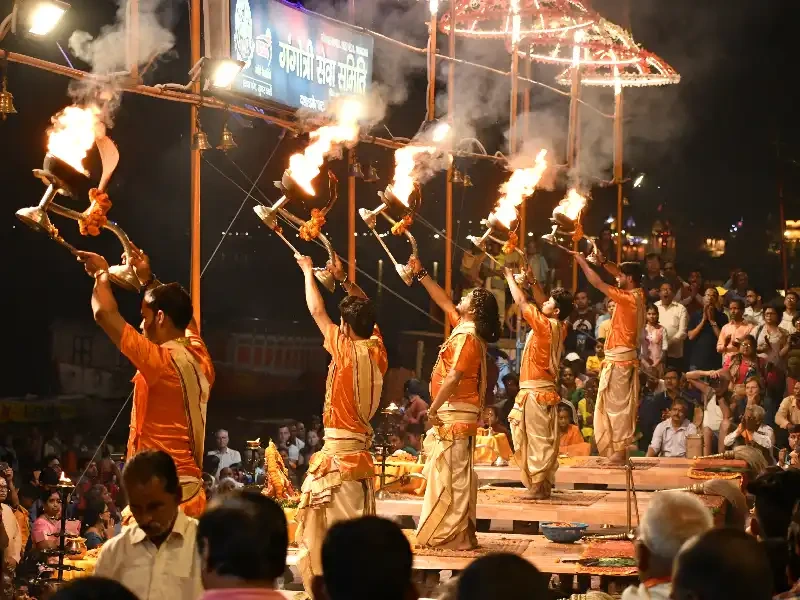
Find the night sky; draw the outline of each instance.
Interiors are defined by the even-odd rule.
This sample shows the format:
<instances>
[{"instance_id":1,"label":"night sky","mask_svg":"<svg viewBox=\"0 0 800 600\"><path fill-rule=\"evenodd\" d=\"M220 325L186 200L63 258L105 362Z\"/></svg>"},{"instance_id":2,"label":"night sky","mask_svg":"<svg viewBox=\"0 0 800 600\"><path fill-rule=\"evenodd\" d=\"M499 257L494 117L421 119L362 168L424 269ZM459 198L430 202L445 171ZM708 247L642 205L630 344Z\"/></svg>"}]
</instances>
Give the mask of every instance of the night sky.
<instances>
[{"instance_id":1,"label":"night sky","mask_svg":"<svg viewBox=\"0 0 800 600\"><path fill-rule=\"evenodd\" d=\"M637 41L672 64L683 78L678 86L625 91L625 173L647 173L644 187L627 191L636 232L646 236L655 217L670 221L677 234L679 273L701 264L709 277L723 279L733 264L744 266L765 290L780 282L779 258L767 250L778 229L777 183L783 171L787 218L798 218L796 168L790 159L799 158L794 94L796 31L800 8L791 0L709 2L632 0L629 24ZM2 199L0 217L5 355L0 394L47 391L52 386L48 331L54 318L89 318L90 280L67 252L17 222L14 210L37 202L45 188L30 173L42 163L48 119L69 103L66 78L10 63L9 84L19 113L0 123ZM121 161L109 189L114 206L110 214L149 255L159 278L189 284L189 106L126 94L110 134L120 148ZM202 301L206 328L314 332L302 299L302 279L288 249L259 223L248 200L204 276ZM232 118L229 123L240 147L227 156L214 150L203 155L203 263L207 262L246 195L227 178L247 190L279 142L281 130L264 122ZM375 78L408 97L390 108L385 122L395 136L412 136L424 118L425 78L419 60L376 40ZM457 112L461 107L489 152L506 151L508 81L466 73L458 78ZM456 227L453 240L463 248L493 204L506 173L486 161L458 165L469 172L476 186L455 189ZM426 43L425 4L407 0L359 1L359 23L421 47ZM380 320L391 341L400 330L434 326L426 315L429 303L423 289L405 287L384 259L384 288L380 301ZM189 63L187 2L173 1L162 15L178 37L176 45L146 76L146 83L186 82ZM67 38L76 27L94 33L114 20L116 3L105 0L72 0L72 10L55 38L68 53ZM584 111L584 147L581 160L592 165L592 175L610 180L611 124ZM553 126L566 118L568 100L536 88L532 100L537 137L547 137L555 150L563 148L566 131ZM383 180L377 184L357 183L358 206L374 207L394 164L391 151L361 146L358 154L363 163L375 162ZM279 178L289 158L305 141L285 136L257 186L273 202L279 195L270 182ZM543 234L552 209L563 194L565 182L559 181L553 192L538 192L528 204L529 227ZM8 36L2 47L65 65L54 39L34 40ZM503 46L459 41L458 55L507 70L509 58ZM440 229L444 226L444 175L426 184L422 216ZM120 247L108 232L97 239L81 240L73 221L57 221L66 239L115 259ZM387 258L358 218L358 266L375 279L378 258ZM595 188L585 226L592 234L614 209L615 191ZM741 219L744 225L723 258L712 260L698 251L700 240L710 236L726 236L731 225ZM426 265L438 260L443 280L444 241L419 222L414 227ZM329 216L325 230L341 253L346 254L346 192L343 185L340 201ZM592 7L617 23L628 21L625 1L595 0ZM219 138L224 115L205 109L200 118L214 145ZM116 294L127 318L138 323L138 297L121 291ZM613 111L611 90L588 91L584 97L607 113ZM536 66L535 78L552 85L557 70ZM375 295L376 284L360 274L366 293ZM328 165L345 181L341 160ZM395 239L397 256L407 257L407 247ZM0 15L8 14L12 2L0 0ZM343 7L317 3L316 7L335 13ZM325 253L314 247L309 252L321 263ZM99 178L98 158L92 155L91 170ZM88 67L70 55L77 69ZM461 252L456 247L454 258L456 271Z\"/></svg>"}]
</instances>

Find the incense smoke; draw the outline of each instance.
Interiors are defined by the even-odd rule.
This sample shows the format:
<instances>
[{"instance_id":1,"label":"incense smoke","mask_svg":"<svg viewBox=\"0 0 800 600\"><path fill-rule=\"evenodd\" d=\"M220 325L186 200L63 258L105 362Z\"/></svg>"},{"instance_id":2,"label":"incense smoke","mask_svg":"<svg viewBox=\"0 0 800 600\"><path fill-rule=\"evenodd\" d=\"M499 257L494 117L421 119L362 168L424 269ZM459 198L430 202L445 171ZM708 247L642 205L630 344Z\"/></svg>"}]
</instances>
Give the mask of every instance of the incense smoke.
<instances>
[{"instance_id":1,"label":"incense smoke","mask_svg":"<svg viewBox=\"0 0 800 600\"><path fill-rule=\"evenodd\" d=\"M99 35L95 37L84 31L75 31L69 39L69 47L76 56L90 65L94 74L109 74L124 70L129 62L126 32L129 22L127 2L121 1L117 13L115 23L102 28ZM142 65L170 51L175 43L175 36L164 24L173 24L175 17L174 9L178 4L178 0L140 0L139 6L138 43L138 51L135 57L137 64Z\"/></svg>"},{"instance_id":2,"label":"incense smoke","mask_svg":"<svg viewBox=\"0 0 800 600\"><path fill-rule=\"evenodd\" d=\"M173 26L177 15L175 8L179 5L179 0L139 0L138 49L135 57L129 58L126 32L129 21L126 1L120 0L115 23L104 27L96 37L84 31L75 31L69 38L69 48L79 58L89 64L92 72L100 77L89 77L73 82L69 88L69 93L75 103L87 105L92 104L100 108L102 121L109 127L113 126L113 118L121 102L121 89L113 76L124 76L132 58L141 66L164 56L173 49L175 42L174 35L167 26Z\"/></svg>"}]
</instances>

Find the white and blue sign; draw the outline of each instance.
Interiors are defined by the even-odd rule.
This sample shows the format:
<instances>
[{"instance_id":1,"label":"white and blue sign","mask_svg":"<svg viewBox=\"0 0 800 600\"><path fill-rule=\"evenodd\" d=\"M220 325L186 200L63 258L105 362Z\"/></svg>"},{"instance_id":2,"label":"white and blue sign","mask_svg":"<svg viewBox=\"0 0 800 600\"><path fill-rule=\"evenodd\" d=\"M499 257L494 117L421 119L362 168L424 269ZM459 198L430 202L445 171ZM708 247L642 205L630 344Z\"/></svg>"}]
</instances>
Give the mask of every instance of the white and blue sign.
<instances>
[{"instance_id":1,"label":"white and blue sign","mask_svg":"<svg viewBox=\"0 0 800 600\"><path fill-rule=\"evenodd\" d=\"M356 32L277 0L231 0L231 57L245 62L245 66L233 84L233 90L258 99L267 99L296 108L306 108L321 112L325 111L328 101L337 96L365 95L372 79L373 40L371 36Z\"/></svg>"}]
</instances>

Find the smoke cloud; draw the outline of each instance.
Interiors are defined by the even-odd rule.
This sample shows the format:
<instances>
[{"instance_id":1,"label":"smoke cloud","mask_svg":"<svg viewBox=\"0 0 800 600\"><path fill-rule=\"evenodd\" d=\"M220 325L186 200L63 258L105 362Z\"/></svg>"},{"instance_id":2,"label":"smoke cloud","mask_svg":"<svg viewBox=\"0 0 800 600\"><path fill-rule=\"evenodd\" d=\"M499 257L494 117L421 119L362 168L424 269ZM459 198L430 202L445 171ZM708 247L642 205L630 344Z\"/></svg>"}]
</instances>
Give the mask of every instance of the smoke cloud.
<instances>
[{"instance_id":1,"label":"smoke cloud","mask_svg":"<svg viewBox=\"0 0 800 600\"><path fill-rule=\"evenodd\" d=\"M69 39L69 47L76 56L90 65L94 74L108 74L124 70L129 62L127 38L126 32L130 21L126 2L121 1L116 16L116 23L103 27L96 37L84 31L75 31ZM175 37L167 26L174 23L177 0L139 0L138 47L134 57L138 65L142 65L168 52L174 47Z\"/></svg>"}]
</instances>

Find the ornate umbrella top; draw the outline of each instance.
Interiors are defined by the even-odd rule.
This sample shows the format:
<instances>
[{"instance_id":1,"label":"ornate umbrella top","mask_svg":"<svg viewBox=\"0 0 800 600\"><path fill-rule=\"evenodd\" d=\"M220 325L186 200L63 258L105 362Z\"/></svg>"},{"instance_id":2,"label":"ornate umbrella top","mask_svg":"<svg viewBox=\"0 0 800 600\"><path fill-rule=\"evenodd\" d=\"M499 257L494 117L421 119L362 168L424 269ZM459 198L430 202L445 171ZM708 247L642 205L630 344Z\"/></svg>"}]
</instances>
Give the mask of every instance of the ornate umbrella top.
<instances>
[{"instance_id":1,"label":"ornate umbrella top","mask_svg":"<svg viewBox=\"0 0 800 600\"><path fill-rule=\"evenodd\" d=\"M520 28L519 33L522 38L566 34L585 27L599 17L577 0L452 0L455 4L455 31L457 35L479 39L504 39L513 35L513 17L516 13L520 18ZM449 33L452 25L449 11L446 11L439 19L440 32Z\"/></svg>"},{"instance_id":2,"label":"ornate umbrella top","mask_svg":"<svg viewBox=\"0 0 800 600\"><path fill-rule=\"evenodd\" d=\"M679 83L680 75L663 59L639 46L625 29L605 19L578 0L452 0L455 4L455 19L451 23L450 12L446 11L439 19L440 31L449 33L454 22L456 35L476 39L505 39L511 51L515 41L521 56L539 62L565 65L567 69L556 77L559 83L568 85L571 80L571 66L577 62L582 66L582 84L598 86L650 86Z\"/></svg>"}]
</instances>

